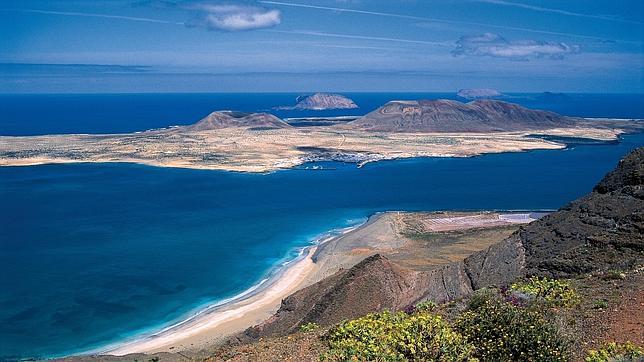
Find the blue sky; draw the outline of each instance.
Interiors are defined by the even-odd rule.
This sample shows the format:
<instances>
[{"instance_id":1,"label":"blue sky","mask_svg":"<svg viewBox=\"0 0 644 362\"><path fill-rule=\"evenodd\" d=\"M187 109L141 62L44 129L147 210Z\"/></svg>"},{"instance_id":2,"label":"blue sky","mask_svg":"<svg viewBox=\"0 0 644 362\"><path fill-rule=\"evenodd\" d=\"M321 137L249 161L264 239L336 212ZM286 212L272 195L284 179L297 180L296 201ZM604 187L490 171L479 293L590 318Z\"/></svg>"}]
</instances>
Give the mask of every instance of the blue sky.
<instances>
[{"instance_id":1,"label":"blue sky","mask_svg":"<svg viewBox=\"0 0 644 362\"><path fill-rule=\"evenodd\" d=\"M644 92L643 69L644 2L640 1L420 0L382 1L378 0L186 1L145 0L81 1L4 0L0 6L0 92L182 92L309 91L452 91L462 88L493 88L508 92L560 91L565 92Z\"/></svg>"}]
</instances>

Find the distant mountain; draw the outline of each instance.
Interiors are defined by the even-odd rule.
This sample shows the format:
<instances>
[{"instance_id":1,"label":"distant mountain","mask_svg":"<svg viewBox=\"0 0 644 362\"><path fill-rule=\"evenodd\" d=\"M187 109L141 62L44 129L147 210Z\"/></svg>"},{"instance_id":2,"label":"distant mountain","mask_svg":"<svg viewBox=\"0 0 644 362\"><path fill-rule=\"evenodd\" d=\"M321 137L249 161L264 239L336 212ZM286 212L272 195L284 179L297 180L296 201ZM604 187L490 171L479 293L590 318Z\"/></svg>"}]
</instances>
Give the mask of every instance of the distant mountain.
<instances>
[{"instance_id":1,"label":"distant mountain","mask_svg":"<svg viewBox=\"0 0 644 362\"><path fill-rule=\"evenodd\" d=\"M459 97L467 99L490 98L502 96L502 93L496 90L492 89L462 89L457 92L457 94Z\"/></svg>"},{"instance_id":2,"label":"distant mountain","mask_svg":"<svg viewBox=\"0 0 644 362\"><path fill-rule=\"evenodd\" d=\"M193 131L200 131L226 128L237 127L251 127L274 128L287 128L292 127L279 118L269 113L250 113L231 111L217 111L210 114L195 124L183 128L184 130Z\"/></svg>"},{"instance_id":3,"label":"distant mountain","mask_svg":"<svg viewBox=\"0 0 644 362\"><path fill-rule=\"evenodd\" d=\"M396 132L482 132L515 131L548 129L574 125L578 121L573 118L562 116L552 112L528 109L519 105L501 101L486 99L465 103L449 100L392 101L360 118L347 124L353 128L373 131Z\"/></svg>"},{"instance_id":4,"label":"distant mountain","mask_svg":"<svg viewBox=\"0 0 644 362\"><path fill-rule=\"evenodd\" d=\"M277 107L279 109L288 109L311 110L345 109L359 108L351 99L339 94L329 93L316 93L311 95L300 96L295 99L297 103L295 106Z\"/></svg>"}]
</instances>

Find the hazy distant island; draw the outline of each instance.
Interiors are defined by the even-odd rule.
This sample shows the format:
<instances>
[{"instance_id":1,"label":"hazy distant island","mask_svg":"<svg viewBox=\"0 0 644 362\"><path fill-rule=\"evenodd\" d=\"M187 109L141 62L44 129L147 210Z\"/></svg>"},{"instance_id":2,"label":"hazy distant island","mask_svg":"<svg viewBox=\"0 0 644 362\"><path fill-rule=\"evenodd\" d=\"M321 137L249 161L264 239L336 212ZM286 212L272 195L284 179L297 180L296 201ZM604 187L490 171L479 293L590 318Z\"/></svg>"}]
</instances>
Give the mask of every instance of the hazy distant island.
<instances>
[{"instance_id":1,"label":"hazy distant island","mask_svg":"<svg viewBox=\"0 0 644 362\"><path fill-rule=\"evenodd\" d=\"M296 97L296 104L293 106L284 106L276 107L276 109L287 110L320 110L343 109L353 109L358 108L354 101L343 95L332 93L316 93L309 95L304 95Z\"/></svg>"},{"instance_id":2,"label":"hazy distant island","mask_svg":"<svg viewBox=\"0 0 644 362\"><path fill-rule=\"evenodd\" d=\"M457 92L457 96L467 99L491 98L503 96L503 94L495 89L482 88L480 89L462 89Z\"/></svg>"},{"instance_id":3,"label":"hazy distant island","mask_svg":"<svg viewBox=\"0 0 644 362\"><path fill-rule=\"evenodd\" d=\"M295 167L307 162L332 160L362 164L379 160L414 157L464 157L488 153L511 152L540 149L560 149L566 147L566 138L615 141L621 133L639 131L643 123L628 120L586 119L563 116L552 112L529 109L518 105L496 100L482 99L467 103L450 100L391 101L362 117L328 125L315 125L315 120L291 124L269 113L248 113L232 111L213 112L195 124L164 129L126 134L106 134L100 135L74 134L18 137L0 136L0 166L13 166L52 163L97 162L132 162L156 166L192 168L252 172L264 172Z\"/></svg>"}]
</instances>

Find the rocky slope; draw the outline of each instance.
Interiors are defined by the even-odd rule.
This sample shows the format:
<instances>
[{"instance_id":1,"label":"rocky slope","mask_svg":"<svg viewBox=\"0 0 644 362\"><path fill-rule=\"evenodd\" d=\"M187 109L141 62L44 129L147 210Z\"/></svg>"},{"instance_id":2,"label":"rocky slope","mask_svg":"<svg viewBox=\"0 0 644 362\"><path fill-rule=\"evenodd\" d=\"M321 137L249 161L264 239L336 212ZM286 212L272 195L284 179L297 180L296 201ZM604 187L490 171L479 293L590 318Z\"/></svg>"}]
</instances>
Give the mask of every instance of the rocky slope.
<instances>
[{"instance_id":1,"label":"rocky slope","mask_svg":"<svg viewBox=\"0 0 644 362\"><path fill-rule=\"evenodd\" d=\"M351 99L339 94L327 93L315 93L315 94L297 97L295 106L291 107L281 107L283 108L305 110L316 110L339 109L348 109L359 108Z\"/></svg>"},{"instance_id":2,"label":"rocky slope","mask_svg":"<svg viewBox=\"0 0 644 362\"><path fill-rule=\"evenodd\" d=\"M449 100L391 101L374 111L348 124L354 128L373 131L396 132L489 132L537 130L576 126L578 119L562 116L552 112L528 109L519 105L496 100L485 99L466 103Z\"/></svg>"},{"instance_id":3,"label":"rocky slope","mask_svg":"<svg viewBox=\"0 0 644 362\"><path fill-rule=\"evenodd\" d=\"M604 177L591 193L565 206L558 212L545 217L537 223L530 224L518 235L526 255L526 273L559 277L569 277L599 269L616 268L630 268L643 259L644 250L644 148L639 148L622 160L616 169Z\"/></svg>"},{"instance_id":4,"label":"rocky slope","mask_svg":"<svg viewBox=\"0 0 644 362\"><path fill-rule=\"evenodd\" d=\"M634 151L618 164L617 169L606 176L591 193L573 202L556 212L523 227L506 239L461 261L441 266L429 271L418 271L402 267L379 255L369 257L348 270L343 270L284 299L281 308L271 319L246 331L237 338L242 341L253 340L259 337L290 334L304 323L313 322L326 326L382 309L399 309L422 300L446 301L466 296L478 288L506 285L518 278L528 275L545 275L557 277L571 277L592 271L634 266L643 261L644 245L644 147Z\"/></svg>"},{"instance_id":5,"label":"rocky slope","mask_svg":"<svg viewBox=\"0 0 644 362\"><path fill-rule=\"evenodd\" d=\"M193 125L181 127L181 129L189 131L201 131L218 129L236 127L251 127L274 128L287 128L292 127L279 118L268 113L248 113L232 111L217 111L210 114Z\"/></svg>"}]
</instances>

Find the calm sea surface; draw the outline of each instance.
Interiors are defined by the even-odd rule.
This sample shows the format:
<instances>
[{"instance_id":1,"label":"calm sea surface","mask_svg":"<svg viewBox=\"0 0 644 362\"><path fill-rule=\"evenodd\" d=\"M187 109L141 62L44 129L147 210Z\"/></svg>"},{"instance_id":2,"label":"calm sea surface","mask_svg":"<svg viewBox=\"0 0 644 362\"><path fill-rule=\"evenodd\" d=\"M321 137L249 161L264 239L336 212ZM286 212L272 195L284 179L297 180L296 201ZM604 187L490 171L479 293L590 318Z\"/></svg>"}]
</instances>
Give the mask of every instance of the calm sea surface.
<instances>
[{"instance_id":1,"label":"calm sea surface","mask_svg":"<svg viewBox=\"0 0 644 362\"><path fill-rule=\"evenodd\" d=\"M262 280L271 269L296 255L298 249L328 230L357 224L376 211L395 210L555 209L585 193L632 148L644 145L644 134L627 136L617 145L575 146L566 150L500 154L463 159L432 158L379 162L360 169L351 164L327 163L328 171L287 170L265 175L159 168L128 164L87 164L0 168L0 357L50 357L88 350L154 330L185 317L199 308L239 293ZM82 132L122 132L189 123L215 109L228 108L253 111L291 103L294 95L72 95L0 96L0 135ZM575 116L644 117L642 95L570 96L569 103L540 99L537 95L521 95L524 104L543 102L539 107ZM352 94L357 103L376 106L392 98L443 98L448 95ZM347 114L351 112L328 112L323 115ZM299 116L304 114L292 112L280 116Z\"/></svg>"}]
</instances>

